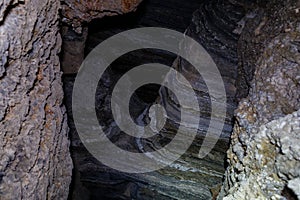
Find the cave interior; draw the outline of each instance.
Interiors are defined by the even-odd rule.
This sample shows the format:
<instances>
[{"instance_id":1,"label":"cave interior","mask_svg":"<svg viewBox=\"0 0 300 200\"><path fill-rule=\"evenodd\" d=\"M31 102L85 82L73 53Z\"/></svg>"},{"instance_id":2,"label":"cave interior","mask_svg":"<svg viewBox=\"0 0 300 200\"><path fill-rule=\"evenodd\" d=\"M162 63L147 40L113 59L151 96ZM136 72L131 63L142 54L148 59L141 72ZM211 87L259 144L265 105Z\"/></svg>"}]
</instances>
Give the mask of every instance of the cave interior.
<instances>
[{"instance_id":1,"label":"cave interior","mask_svg":"<svg viewBox=\"0 0 300 200\"><path fill-rule=\"evenodd\" d=\"M87 32L79 34L69 29L63 35L63 40L80 41L85 37L85 43L81 43L78 48L84 48L84 58L88 55L96 46L111 36L130 29L145 27L157 27L166 28L189 34L207 47L219 64L223 64L220 69L225 81L228 98L226 123L222 135L212 153L204 159L199 159L195 156L200 147L203 140L203 133L207 128L207 119L203 120L200 125L202 129L200 135L186 154L172 166L157 171L144 174L129 174L110 169L97 160L88 152L80 141L72 116L72 90L76 76L72 63L62 61L62 67L65 72L63 78L65 97L65 103L68 113L68 124L70 128L71 153L74 164L73 177L69 199L201 199L214 198L222 183L226 165L226 152L229 147L229 138L233 123L233 111L237 105L237 99L234 87L237 76L237 54L235 53L238 35L234 33L233 23L242 19L245 11L243 7L228 5L228 10L223 10L222 5L215 2L204 6L202 1L194 0L183 1L179 0L145 0L138 7L136 11L118 16L110 16L99 19L94 19L82 29ZM138 147L135 140L109 127L114 127L113 118L108 104L114 85L124 74L134 67L148 63L159 63L175 67L177 56L173 53L157 49L142 49L125 54L114 61L104 73L99 83L96 95L96 107L99 123L109 132L111 141L119 143L124 149L137 151ZM165 88L165 92L161 92L161 86L156 84L146 84L135 91L131 99L129 107L133 120L137 120L141 115L145 115L138 123L143 126L149 122L148 114L150 106L159 100L161 95L167 96L169 91ZM158 142L162 146L170 142L174 129L178 128L174 123L166 131L167 139L162 136ZM206 32L199 37L194 29L192 20L202 20L198 26L202 29L207 28ZM204 94L205 99L198 98L199 103L206 112L210 105L207 101L207 94ZM221 40L211 45L206 42L213 36L209 34L216 34ZM222 47L221 41L230 52L214 52L214 48ZM199 96L208 92L205 85L199 89ZM222 17L226 17L227 22L218 24L218 22ZM192 81L203 83L203 79L199 78ZM223 33L224 29L231 32L227 35ZM186 77L190 76L191 72L186 72ZM66 49L72 47L65 44ZM187 160L193 164L186 164Z\"/></svg>"}]
</instances>

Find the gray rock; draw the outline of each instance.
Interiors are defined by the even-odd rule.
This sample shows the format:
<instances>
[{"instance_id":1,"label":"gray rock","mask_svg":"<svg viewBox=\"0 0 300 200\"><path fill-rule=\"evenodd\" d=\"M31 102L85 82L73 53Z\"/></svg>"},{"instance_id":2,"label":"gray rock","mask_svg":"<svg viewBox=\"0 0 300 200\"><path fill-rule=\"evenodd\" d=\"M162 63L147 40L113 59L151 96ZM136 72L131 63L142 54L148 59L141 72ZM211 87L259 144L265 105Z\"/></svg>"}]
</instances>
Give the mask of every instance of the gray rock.
<instances>
[{"instance_id":1,"label":"gray rock","mask_svg":"<svg viewBox=\"0 0 300 200\"><path fill-rule=\"evenodd\" d=\"M66 119L65 109L62 103L63 93L62 88L60 67L58 54L60 50L61 42L58 26L58 11L60 7L59 1L49 0L11 1L4 1L0 2L0 53L1 57L0 66L0 188L0 199L67 199L72 170L72 163L69 151L69 143L67 133L68 129Z\"/></svg>"},{"instance_id":2,"label":"gray rock","mask_svg":"<svg viewBox=\"0 0 300 200\"><path fill-rule=\"evenodd\" d=\"M237 119L231 139L231 146L227 154L229 165L225 175L226 178L218 199L255 199L298 199L300 190L297 185L300 174L300 157L299 150L300 120L299 113L300 103L299 99L300 85L300 48L299 44L300 38L300 25L297 1L285 1L283 5L278 1L270 1L267 5L256 8L261 11L257 16L249 20L245 26L245 30L240 40L241 64L249 73L255 69L254 77L250 84L249 96L241 101L236 112ZM250 51L256 53L250 57L244 55L250 55Z\"/></svg>"}]
</instances>

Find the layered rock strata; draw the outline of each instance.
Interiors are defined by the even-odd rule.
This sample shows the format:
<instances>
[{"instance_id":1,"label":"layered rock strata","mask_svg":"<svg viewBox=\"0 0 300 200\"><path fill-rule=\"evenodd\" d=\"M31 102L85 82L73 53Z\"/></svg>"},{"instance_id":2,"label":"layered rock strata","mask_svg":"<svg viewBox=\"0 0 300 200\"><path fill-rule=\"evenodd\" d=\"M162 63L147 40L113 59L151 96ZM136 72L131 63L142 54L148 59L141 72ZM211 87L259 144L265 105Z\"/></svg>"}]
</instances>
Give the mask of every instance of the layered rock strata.
<instances>
[{"instance_id":1,"label":"layered rock strata","mask_svg":"<svg viewBox=\"0 0 300 200\"><path fill-rule=\"evenodd\" d=\"M178 57L173 66L190 80L197 91L202 112L203 121L198 128L189 127L195 132L199 132L199 137L197 137L189 151L176 162L170 166L155 172L144 174L128 174L118 172L102 165L85 150L70 119L70 125L73 132L72 137L72 146L77 174L74 184L73 198L84 199L83 192L87 193L91 199L101 198L138 199L206 199L215 196L222 181L222 177L225 170L224 163L225 156L228 146L230 133L232 129L232 121L233 111L236 107L235 96L235 82L237 75L237 43L241 28L239 23L243 18L245 14L243 5L236 2L221 1L209 1L201 4L201 8L194 13L192 22L186 33L202 44L207 50L215 61L224 79L226 90L228 94L226 123L221 139L214 150L205 158L200 160L197 156L207 129L210 115L210 99L204 82L199 76L195 76L191 67L183 60ZM113 120L110 108L110 94L117 80L132 67L148 62L159 62L171 66L176 56L157 51L152 52L148 50L127 55L112 66L103 77L99 84L99 90L96 96L97 102L96 107L100 124L106 127L106 133L110 135L113 141L122 148L133 151L141 151L158 147L170 141L176 133L176 124L168 123L162 133L164 140L151 141L141 145L138 140L132 139L120 131ZM160 95L160 103L178 109L174 97L163 89L158 94L158 89L153 86L140 93L138 92L133 96L130 107L134 118L138 118L145 122L147 121L148 109L156 98ZM90 49L112 33L118 33L127 27L99 32L99 36L95 34L87 40L94 43L87 47ZM156 22L147 17L137 20L140 25L159 25L158 20L162 20L167 27L176 27L175 20L160 19L158 14ZM65 78L67 95L71 98L72 83L73 76ZM177 2L173 5L180 5L181 0ZM186 13L184 9L177 12ZM129 28L136 27L133 23ZM192 9L183 6L179 8ZM131 116L121 116L125 119ZM148 98L153 101L145 102ZM178 84L179 90L183 86ZM172 12L165 8L166 12ZM177 80L171 80L177 84ZM172 5L164 5L170 7Z\"/></svg>"}]
</instances>

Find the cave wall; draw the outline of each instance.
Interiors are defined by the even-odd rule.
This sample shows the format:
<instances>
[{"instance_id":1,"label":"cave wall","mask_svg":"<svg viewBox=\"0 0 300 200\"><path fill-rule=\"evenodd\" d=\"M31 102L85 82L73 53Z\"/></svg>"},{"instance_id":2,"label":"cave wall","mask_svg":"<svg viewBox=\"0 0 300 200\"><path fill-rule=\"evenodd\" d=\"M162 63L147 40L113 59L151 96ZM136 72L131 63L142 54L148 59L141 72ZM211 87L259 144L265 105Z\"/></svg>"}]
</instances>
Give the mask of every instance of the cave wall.
<instances>
[{"instance_id":1,"label":"cave wall","mask_svg":"<svg viewBox=\"0 0 300 200\"><path fill-rule=\"evenodd\" d=\"M61 11L62 19L61 18L62 25L62 29L61 33L63 38L62 49L61 63L64 74L72 74L77 73L84 59L85 55L85 47L86 41L88 34L88 24L93 20L102 18L106 16L109 17L123 14L135 11L142 0L95 0L91 1L81 0L62 0L62 7Z\"/></svg>"},{"instance_id":2,"label":"cave wall","mask_svg":"<svg viewBox=\"0 0 300 200\"><path fill-rule=\"evenodd\" d=\"M0 68L0 199L67 199L72 170L72 163L69 151L69 143L67 133L68 129L66 119L65 108L62 104L63 94L59 59L58 55L60 51L61 39L58 26L60 2L55 0L5 0L0 2L0 53L1 57Z\"/></svg>"},{"instance_id":3,"label":"cave wall","mask_svg":"<svg viewBox=\"0 0 300 200\"><path fill-rule=\"evenodd\" d=\"M67 24L73 28L75 32L80 33L82 32L82 27L93 20L93 19L97 19L101 18L105 16L112 16L119 15L130 12L136 10L137 6L143 1L141 0L96 0L92 1L80 0L62 0L62 21Z\"/></svg>"},{"instance_id":4,"label":"cave wall","mask_svg":"<svg viewBox=\"0 0 300 200\"><path fill-rule=\"evenodd\" d=\"M236 121L231 139L231 144L228 154L229 167L226 172L226 178L219 199L229 200L234 199L300 199L300 151L300 101L299 97L300 89L300 17L299 9L300 2L291 0L287 1L271 1L264 5L259 5L250 12L241 37L239 42L240 72L246 87L250 90L247 98L242 99L236 112Z\"/></svg>"},{"instance_id":5,"label":"cave wall","mask_svg":"<svg viewBox=\"0 0 300 200\"><path fill-rule=\"evenodd\" d=\"M193 16L193 22L186 32L201 42L219 65L227 83L226 87L229 95L227 124L229 128L233 110L235 106L234 97L237 88L238 98L246 97L250 88L248 97L242 100L236 113L236 121L228 156L229 166L226 173L226 179L220 195L226 199L261 199L300 198L299 127L299 92L300 62L299 58L300 40L299 3L295 1L272 1L268 4L250 5L248 14L243 18L244 13L239 13L241 9L235 1L225 1L218 5L211 2L204 4ZM67 199L71 179L72 163L69 153L65 108L62 104L63 97L59 57L61 42L58 26L58 11L60 7L59 1L51 0L5 0L0 3L0 86L0 199ZM198 161L185 156L199 172L186 171L180 159L177 164L161 171L141 176L130 176L113 171L111 179L115 179L123 197L131 196L135 193L144 197L148 195L150 200L155 195L166 199L179 198L210 198L215 195L212 190L221 182L223 166L222 159L222 148L216 150L206 160ZM87 5L85 1L74 1L64 0L63 5L64 22L72 26L76 34L82 34L82 24L91 20L92 18L118 14L134 10L140 1L122 1L110 2L113 8L109 12L104 9L105 2L96 1ZM89 158L95 167L87 168L90 180L104 181L106 168L101 167L93 158ZM174 64L189 75L189 66L177 59ZM215 172L203 179L207 171L213 164ZM183 177L177 170L178 166L183 166ZM223 135L225 139L229 137L230 127ZM239 34L242 34L237 47L235 43ZM215 19L221 24L213 25L211 19ZM95 191L99 189L97 185L92 185ZM180 179L182 188L176 185ZM213 9L221 12L207 12ZM116 188L109 188L114 194ZM120 183L120 179L128 181ZM231 9L231 5L238 9ZM237 48L238 55L234 54ZM216 49L222 49L219 53Z\"/></svg>"},{"instance_id":6,"label":"cave wall","mask_svg":"<svg viewBox=\"0 0 300 200\"><path fill-rule=\"evenodd\" d=\"M112 119L110 108L110 93L114 86L114 82L129 69L135 66L149 62L158 62L171 66L175 59L173 67L190 79L198 95L203 121L197 129L195 124L187 128L199 135L187 153L172 165L158 171L144 174L127 174L113 170L103 165L87 152L80 140L72 121L71 101L73 82L71 76L65 78L65 87L69 118L69 124L71 129L73 158L75 163L74 190L73 199L111 199L115 198L123 199L208 199L215 197L220 187L225 170L224 161L229 144L229 139L232 129L232 122L233 112L237 105L235 101L238 60L237 49L238 39L241 33L239 23L245 15L244 2L226 1L227 0L198 1L190 0L186 2L170 0L166 1L152 0L145 7L145 15L138 17L139 9L130 16L113 17L97 22L92 22L86 46L88 51L92 50L95 46L110 36L127 29L146 26L160 26L170 28L176 28L180 31L184 32L202 44L214 59L224 78L225 85L228 95L226 123L222 133L222 137L212 152L205 159L199 159L198 154L209 122L210 112L210 98L204 82L192 69L188 63L174 55L169 57L161 52L145 51L139 51L124 57L116 63L99 84L100 90L96 93L97 103L96 108L100 122L106 125L107 133L116 136L126 149L135 150L137 140L131 141L123 135ZM176 116L176 110L180 109L174 100L173 96L162 88L160 92L160 99L162 104L167 105L167 109ZM131 102L132 112L138 112L138 116L144 117L146 104L134 96L135 101ZM176 133L176 124L168 124L162 132L164 138L171 140ZM177 80L170 80L171 84L176 84L179 91L185 92L185 87ZM151 148L159 147L161 141L150 141ZM158 93L151 93L152 97L158 97ZM178 21L180 15L186 20ZM188 97L192 94L186 93L184 95ZM124 115L122 119L129 118ZM145 149L149 147L145 143Z\"/></svg>"}]
</instances>

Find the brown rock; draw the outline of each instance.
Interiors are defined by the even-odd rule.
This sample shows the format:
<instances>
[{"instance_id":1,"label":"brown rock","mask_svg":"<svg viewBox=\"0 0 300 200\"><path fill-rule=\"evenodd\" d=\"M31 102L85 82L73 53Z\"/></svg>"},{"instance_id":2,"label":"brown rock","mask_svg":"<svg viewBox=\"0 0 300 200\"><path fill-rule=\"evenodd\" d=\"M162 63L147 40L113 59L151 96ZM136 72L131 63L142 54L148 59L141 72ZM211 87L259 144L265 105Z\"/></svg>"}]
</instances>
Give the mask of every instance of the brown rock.
<instances>
[{"instance_id":1,"label":"brown rock","mask_svg":"<svg viewBox=\"0 0 300 200\"><path fill-rule=\"evenodd\" d=\"M52 0L6 1L0 2L0 53L1 57L0 66L0 199L67 199L69 186L71 180L72 164L69 152L69 143L67 135L67 128L65 109L62 103L63 96L60 67L58 53L60 52L61 40L58 27L58 11L60 7L59 1Z\"/></svg>"},{"instance_id":2,"label":"brown rock","mask_svg":"<svg viewBox=\"0 0 300 200\"><path fill-rule=\"evenodd\" d=\"M142 0L98 0L90 1L92 0L64 0L62 4L62 9L63 21L68 24L72 26L76 32L81 33L83 24L89 22L94 19L99 18L106 16L111 16L118 15L130 12L136 10L137 7Z\"/></svg>"}]
</instances>

